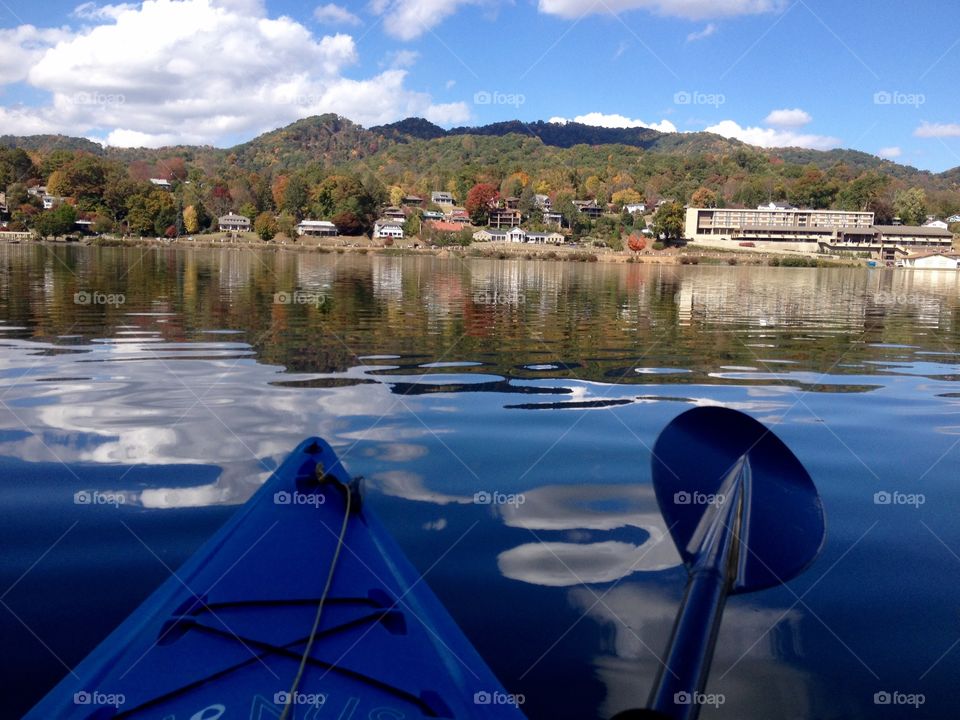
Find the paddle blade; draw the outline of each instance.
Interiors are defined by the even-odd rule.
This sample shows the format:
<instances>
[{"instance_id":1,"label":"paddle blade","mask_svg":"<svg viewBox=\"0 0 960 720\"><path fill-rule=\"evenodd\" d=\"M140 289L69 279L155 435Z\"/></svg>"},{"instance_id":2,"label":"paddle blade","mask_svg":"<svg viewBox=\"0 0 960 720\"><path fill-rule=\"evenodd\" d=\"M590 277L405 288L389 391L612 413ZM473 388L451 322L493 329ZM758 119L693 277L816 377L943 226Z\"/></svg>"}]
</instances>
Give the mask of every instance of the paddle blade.
<instances>
[{"instance_id":1,"label":"paddle blade","mask_svg":"<svg viewBox=\"0 0 960 720\"><path fill-rule=\"evenodd\" d=\"M703 528L718 514L738 529L737 565L732 571L731 593L743 593L776 586L798 575L816 558L824 542L825 528L821 500L809 474L788 447L761 423L738 411L720 407L698 407L679 415L662 431L654 447L652 478L658 504L674 541L688 569L692 567L705 550ZM717 513L718 507L727 501L732 477L741 478L737 512Z\"/></svg>"}]
</instances>

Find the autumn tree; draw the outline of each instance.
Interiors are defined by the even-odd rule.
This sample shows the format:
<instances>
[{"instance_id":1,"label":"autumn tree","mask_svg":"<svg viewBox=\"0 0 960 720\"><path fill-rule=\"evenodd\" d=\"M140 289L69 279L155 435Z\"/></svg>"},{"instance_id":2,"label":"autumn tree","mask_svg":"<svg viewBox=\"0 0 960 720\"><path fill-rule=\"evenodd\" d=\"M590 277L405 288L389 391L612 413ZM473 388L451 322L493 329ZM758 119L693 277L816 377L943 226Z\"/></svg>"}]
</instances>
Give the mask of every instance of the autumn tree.
<instances>
[{"instance_id":1,"label":"autumn tree","mask_svg":"<svg viewBox=\"0 0 960 720\"><path fill-rule=\"evenodd\" d=\"M718 204L718 197L717 193L710 189L705 187L701 187L692 194L690 202L691 206L703 208L715 208Z\"/></svg>"},{"instance_id":2,"label":"autumn tree","mask_svg":"<svg viewBox=\"0 0 960 720\"><path fill-rule=\"evenodd\" d=\"M487 223L491 206L495 203L499 196L498 188L494 185L490 183L478 183L469 189L466 196L465 208L470 217L471 221L476 225L483 225Z\"/></svg>"},{"instance_id":3,"label":"autumn tree","mask_svg":"<svg viewBox=\"0 0 960 720\"><path fill-rule=\"evenodd\" d=\"M631 251L636 252L642 252L646 247L646 241L642 235L634 233L629 236L628 241L628 246Z\"/></svg>"},{"instance_id":4,"label":"autumn tree","mask_svg":"<svg viewBox=\"0 0 960 720\"><path fill-rule=\"evenodd\" d=\"M190 234L198 233L200 229L198 219L196 207L193 204L183 209L183 219L185 231Z\"/></svg>"},{"instance_id":5,"label":"autumn tree","mask_svg":"<svg viewBox=\"0 0 960 720\"><path fill-rule=\"evenodd\" d=\"M629 204L643 203L643 198L638 191L632 188L626 188L613 193L611 197L611 201L617 208L621 208Z\"/></svg>"},{"instance_id":6,"label":"autumn tree","mask_svg":"<svg viewBox=\"0 0 960 720\"><path fill-rule=\"evenodd\" d=\"M265 211L256 216L254 223L254 230L261 240L266 241L272 240L276 235L278 231L276 220L272 212Z\"/></svg>"}]
</instances>

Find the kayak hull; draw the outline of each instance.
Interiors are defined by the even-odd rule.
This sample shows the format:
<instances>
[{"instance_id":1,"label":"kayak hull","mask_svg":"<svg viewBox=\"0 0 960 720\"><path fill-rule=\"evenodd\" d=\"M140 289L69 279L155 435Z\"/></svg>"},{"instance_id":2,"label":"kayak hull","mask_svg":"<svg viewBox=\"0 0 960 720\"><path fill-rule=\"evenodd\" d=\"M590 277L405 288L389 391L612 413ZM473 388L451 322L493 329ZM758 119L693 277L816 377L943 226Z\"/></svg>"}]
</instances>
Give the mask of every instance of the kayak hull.
<instances>
[{"instance_id":1,"label":"kayak hull","mask_svg":"<svg viewBox=\"0 0 960 720\"><path fill-rule=\"evenodd\" d=\"M243 508L25 716L28 720L134 718L165 720L277 719L289 703L288 718L387 719L431 717L468 718L522 718L513 696L507 693L379 521L350 487L350 478L329 445L316 437L303 441ZM339 555L301 680L290 696L338 545ZM353 508L347 514L348 494Z\"/></svg>"}]
</instances>

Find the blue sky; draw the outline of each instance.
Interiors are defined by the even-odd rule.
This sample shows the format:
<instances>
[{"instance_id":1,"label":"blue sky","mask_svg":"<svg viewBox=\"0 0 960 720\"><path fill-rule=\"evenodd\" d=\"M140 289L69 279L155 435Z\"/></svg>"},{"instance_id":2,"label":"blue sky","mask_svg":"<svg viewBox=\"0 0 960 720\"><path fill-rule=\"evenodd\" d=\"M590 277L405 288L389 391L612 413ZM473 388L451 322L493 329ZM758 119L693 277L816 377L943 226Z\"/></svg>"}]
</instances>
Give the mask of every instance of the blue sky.
<instances>
[{"instance_id":1,"label":"blue sky","mask_svg":"<svg viewBox=\"0 0 960 720\"><path fill-rule=\"evenodd\" d=\"M765 146L850 147L936 171L960 165L960 107L956 81L960 60L960 2L843 2L812 0L387 0L307 4L285 0L151 0L118 4L0 0L0 132L66 132L124 145L199 142L226 146L316 112L337 112L367 125L420 114L446 126L513 119L580 119L598 125L640 124L678 132L708 129Z\"/></svg>"}]
</instances>

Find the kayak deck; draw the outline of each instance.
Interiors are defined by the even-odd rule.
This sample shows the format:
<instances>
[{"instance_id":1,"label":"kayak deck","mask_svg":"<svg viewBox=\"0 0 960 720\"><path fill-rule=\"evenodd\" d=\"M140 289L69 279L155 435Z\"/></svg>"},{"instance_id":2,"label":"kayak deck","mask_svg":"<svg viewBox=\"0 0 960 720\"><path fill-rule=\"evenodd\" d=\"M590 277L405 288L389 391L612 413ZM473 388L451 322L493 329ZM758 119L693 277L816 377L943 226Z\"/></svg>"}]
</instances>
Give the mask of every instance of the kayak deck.
<instances>
[{"instance_id":1,"label":"kayak deck","mask_svg":"<svg viewBox=\"0 0 960 720\"><path fill-rule=\"evenodd\" d=\"M155 718L167 720L267 719L281 717L288 704L287 718L383 719L433 717L456 718L523 718L515 704L398 547L362 501L330 445L312 437L302 442L246 505L25 717L34 720L53 718ZM333 558L337 560L328 593L323 593ZM317 632L310 637L322 598L323 605ZM302 662L303 678L293 686Z\"/></svg>"}]
</instances>

